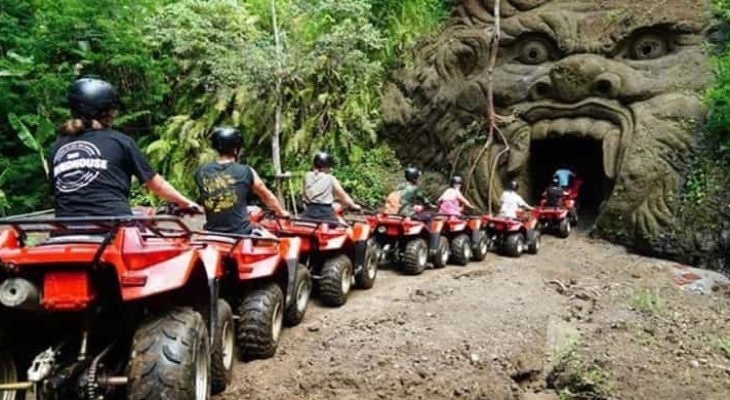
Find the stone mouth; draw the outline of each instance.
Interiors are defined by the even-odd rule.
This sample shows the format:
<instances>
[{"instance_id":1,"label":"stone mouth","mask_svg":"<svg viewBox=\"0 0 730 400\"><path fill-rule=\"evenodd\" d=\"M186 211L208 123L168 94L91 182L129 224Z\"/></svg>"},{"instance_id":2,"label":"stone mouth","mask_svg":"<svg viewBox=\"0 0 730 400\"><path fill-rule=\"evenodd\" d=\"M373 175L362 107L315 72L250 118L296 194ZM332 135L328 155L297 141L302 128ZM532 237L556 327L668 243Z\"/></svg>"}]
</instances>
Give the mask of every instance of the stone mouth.
<instances>
[{"instance_id":1,"label":"stone mouth","mask_svg":"<svg viewBox=\"0 0 730 400\"><path fill-rule=\"evenodd\" d=\"M634 126L632 113L618 102L599 99L588 99L575 104L562 104L547 101L521 105L515 108L516 114L529 125L524 129L530 129L530 141L543 140L568 136L573 137L591 139L602 142L604 175L613 181L618 175L624 154L629 146L633 134Z\"/></svg>"}]
</instances>

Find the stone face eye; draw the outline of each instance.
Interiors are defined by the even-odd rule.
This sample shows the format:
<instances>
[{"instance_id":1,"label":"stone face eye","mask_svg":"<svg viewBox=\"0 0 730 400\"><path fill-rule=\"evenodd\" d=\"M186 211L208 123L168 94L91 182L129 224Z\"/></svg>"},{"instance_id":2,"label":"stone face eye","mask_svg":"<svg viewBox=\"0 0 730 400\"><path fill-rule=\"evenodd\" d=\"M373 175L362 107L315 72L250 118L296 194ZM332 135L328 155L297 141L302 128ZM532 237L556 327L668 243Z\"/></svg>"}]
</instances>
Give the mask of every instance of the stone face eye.
<instances>
[{"instance_id":1,"label":"stone face eye","mask_svg":"<svg viewBox=\"0 0 730 400\"><path fill-rule=\"evenodd\" d=\"M549 61L551 57L551 50L549 45L544 40L531 38L532 39L526 39L524 43L521 45L519 55L519 60L525 64L536 65Z\"/></svg>"},{"instance_id":2,"label":"stone face eye","mask_svg":"<svg viewBox=\"0 0 730 400\"><path fill-rule=\"evenodd\" d=\"M631 45L631 58L638 60L649 60L663 57L669 53L669 45L667 39L662 35L655 33L646 33L634 39Z\"/></svg>"}]
</instances>

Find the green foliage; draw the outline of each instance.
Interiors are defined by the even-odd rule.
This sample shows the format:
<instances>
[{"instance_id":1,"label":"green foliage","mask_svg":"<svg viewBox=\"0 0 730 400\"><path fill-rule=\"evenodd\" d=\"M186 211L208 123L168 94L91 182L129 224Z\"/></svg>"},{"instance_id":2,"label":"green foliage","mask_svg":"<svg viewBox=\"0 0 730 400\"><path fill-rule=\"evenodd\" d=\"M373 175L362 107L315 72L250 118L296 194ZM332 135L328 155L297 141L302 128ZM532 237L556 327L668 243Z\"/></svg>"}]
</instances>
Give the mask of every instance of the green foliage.
<instances>
[{"instance_id":1,"label":"green foliage","mask_svg":"<svg viewBox=\"0 0 730 400\"><path fill-rule=\"evenodd\" d=\"M548 382L551 388L557 389L559 400L605 400L611 398L610 394L614 388L606 376L604 371L597 365L593 364L587 365L580 358L578 354L578 341L573 341L553 357L555 366L553 370L548 377Z\"/></svg>"},{"instance_id":2,"label":"green foliage","mask_svg":"<svg viewBox=\"0 0 730 400\"><path fill-rule=\"evenodd\" d=\"M640 288L642 289L637 290L631 300L631 303L634 308L646 314L653 315L663 312L664 308L664 301L661 297L658 289Z\"/></svg>"},{"instance_id":3,"label":"green foliage","mask_svg":"<svg viewBox=\"0 0 730 400\"><path fill-rule=\"evenodd\" d=\"M402 166L392 150L386 146L381 146L376 148L367 150L356 147L351 148L350 163L336 167L334 173L339 179L343 187L356 201L369 208L374 209L381 206L388 193L394 190L401 177Z\"/></svg>"},{"instance_id":4,"label":"green foliage","mask_svg":"<svg viewBox=\"0 0 730 400\"><path fill-rule=\"evenodd\" d=\"M730 171L730 48L727 48L730 18L730 0L715 0L716 11L719 16L724 21L722 32L724 36L722 45L714 59L716 79L715 84L710 89L707 94L707 102L710 109L708 121L708 126L711 132L715 134L718 144L717 151L720 156L723 157L728 165L728 171Z\"/></svg>"},{"instance_id":5,"label":"green foliage","mask_svg":"<svg viewBox=\"0 0 730 400\"><path fill-rule=\"evenodd\" d=\"M729 359L730 359L730 338L724 338L722 339L718 339L717 344L717 345L720 349L725 357Z\"/></svg>"},{"instance_id":6,"label":"green foliage","mask_svg":"<svg viewBox=\"0 0 730 400\"><path fill-rule=\"evenodd\" d=\"M69 116L64 99L69 83L81 76L98 76L118 86L126 114L116 119L114 126L135 137L161 173L185 192L192 192L192 170L212 157L207 134L216 125L233 125L244 131L244 158L267 179L272 176L270 141L273 131L278 79L282 80L282 146L285 168L298 173L307 169L311 153L321 149L332 151L340 162L337 171L347 189L370 205L379 204L388 189L388 173L400 169L390 149L377 143L381 123L380 106L382 87L390 71L419 37L436 29L452 10L452 0L275 0L283 47L281 57L276 58L270 0L29 0L4 2L0 10L0 114L12 124L0 124L0 135L8 139L0 143L0 158L13 166L5 170L0 209L15 213L50 207L49 187L43 174L42 156L53 138L52 128ZM138 188L134 188L134 202L145 203L154 200Z\"/></svg>"}]
</instances>

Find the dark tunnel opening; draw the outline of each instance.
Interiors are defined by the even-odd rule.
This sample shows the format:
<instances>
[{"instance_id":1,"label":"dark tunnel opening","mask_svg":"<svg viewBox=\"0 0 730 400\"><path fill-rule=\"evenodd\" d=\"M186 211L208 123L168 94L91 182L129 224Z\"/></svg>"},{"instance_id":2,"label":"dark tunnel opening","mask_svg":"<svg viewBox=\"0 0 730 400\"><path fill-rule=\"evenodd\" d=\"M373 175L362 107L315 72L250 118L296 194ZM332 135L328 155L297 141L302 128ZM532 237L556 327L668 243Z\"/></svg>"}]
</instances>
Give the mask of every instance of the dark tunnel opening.
<instances>
[{"instance_id":1,"label":"dark tunnel opening","mask_svg":"<svg viewBox=\"0 0 730 400\"><path fill-rule=\"evenodd\" d=\"M603 169L603 155L602 142L594 139L570 137L561 137L534 141L531 143L530 158L530 196L534 204L538 203L544 190L551 182L554 173L563 163L583 180L579 201L581 217L591 219L597 217L602 203L608 196L612 188L611 182L605 175Z\"/></svg>"}]
</instances>

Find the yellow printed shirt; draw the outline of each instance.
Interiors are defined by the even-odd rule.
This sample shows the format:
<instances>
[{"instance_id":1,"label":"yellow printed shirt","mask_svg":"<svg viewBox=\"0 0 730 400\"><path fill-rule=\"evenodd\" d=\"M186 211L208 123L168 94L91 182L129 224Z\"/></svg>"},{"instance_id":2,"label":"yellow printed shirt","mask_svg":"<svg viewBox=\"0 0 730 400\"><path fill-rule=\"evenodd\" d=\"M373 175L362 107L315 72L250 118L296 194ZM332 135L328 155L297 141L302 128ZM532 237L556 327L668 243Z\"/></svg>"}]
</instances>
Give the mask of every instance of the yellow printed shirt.
<instances>
[{"instance_id":1,"label":"yellow printed shirt","mask_svg":"<svg viewBox=\"0 0 730 400\"><path fill-rule=\"evenodd\" d=\"M253 174L250 167L236 163L221 164L214 162L199 167L195 174L195 180L200 196L200 200L206 212L206 230L228 233L246 234L250 232L247 210L247 200L253 184Z\"/></svg>"}]
</instances>

